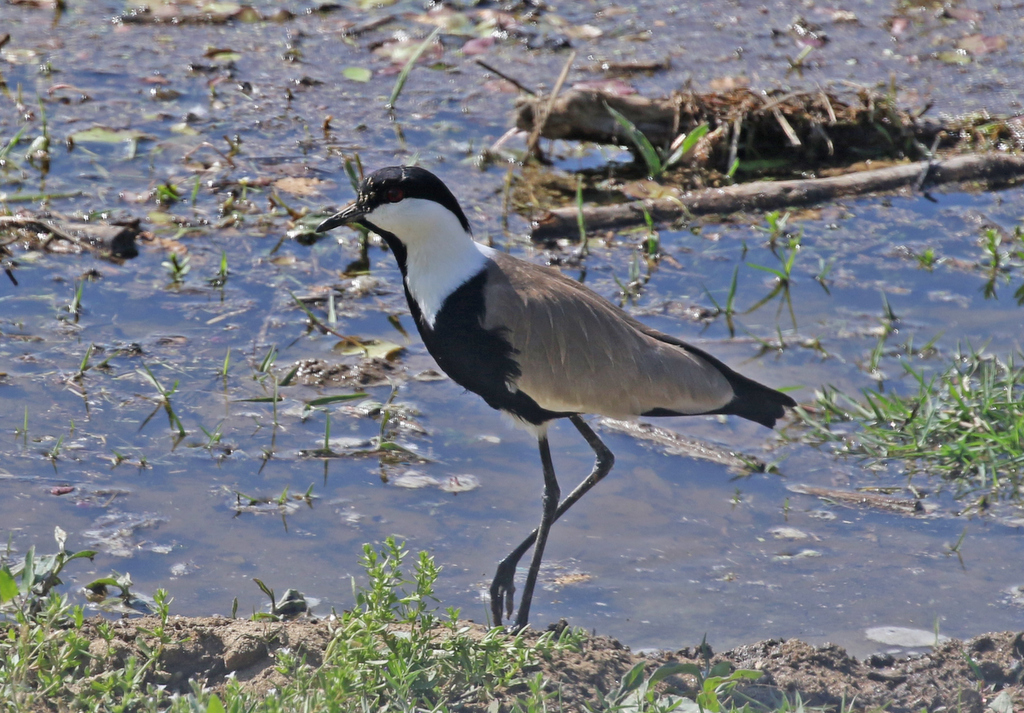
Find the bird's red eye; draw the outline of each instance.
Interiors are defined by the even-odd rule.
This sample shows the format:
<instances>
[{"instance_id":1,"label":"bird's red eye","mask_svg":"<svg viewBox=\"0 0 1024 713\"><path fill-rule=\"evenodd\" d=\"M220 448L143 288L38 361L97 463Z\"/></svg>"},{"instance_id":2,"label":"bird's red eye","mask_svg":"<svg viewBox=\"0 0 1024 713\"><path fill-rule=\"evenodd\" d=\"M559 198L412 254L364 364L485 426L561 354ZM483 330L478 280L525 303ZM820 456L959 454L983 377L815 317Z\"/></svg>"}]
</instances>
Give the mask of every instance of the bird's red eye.
<instances>
[{"instance_id":1,"label":"bird's red eye","mask_svg":"<svg viewBox=\"0 0 1024 713\"><path fill-rule=\"evenodd\" d=\"M388 190L386 194L386 198L388 202L395 203L404 199L404 193L401 189L393 188Z\"/></svg>"}]
</instances>

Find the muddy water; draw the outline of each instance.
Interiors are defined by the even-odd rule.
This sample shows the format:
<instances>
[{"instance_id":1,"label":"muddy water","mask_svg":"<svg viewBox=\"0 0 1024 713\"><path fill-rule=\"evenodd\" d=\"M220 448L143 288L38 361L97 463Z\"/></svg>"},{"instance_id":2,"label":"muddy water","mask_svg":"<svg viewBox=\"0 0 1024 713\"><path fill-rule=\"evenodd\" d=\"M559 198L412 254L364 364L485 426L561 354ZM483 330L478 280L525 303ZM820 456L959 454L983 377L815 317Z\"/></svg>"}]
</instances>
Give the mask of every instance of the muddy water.
<instances>
[{"instance_id":1,"label":"muddy water","mask_svg":"<svg viewBox=\"0 0 1024 713\"><path fill-rule=\"evenodd\" d=\"M352 196L340 157L358 153L368 168L418 158L455 188L481 237L534 261L547 259L524 244L522 218L503 233L499 201L506 168L476 168L473 156L505 131L514 95L496 91L485 72L456 51L467 37L446 36L442 66L413 72L393 121L381 109L395 77L371 48L402 30L426 34L408 2L379 10L308 14L296 2L292 19L218 24L113 24L122 4L89 3L54 19L48 9L0 6L4 82L0 127L3 145L26 127L0 177L8 209L41 208L37 194L54 194L46 206L67 215L139 217L154 237L123 266L92 257L14 252L13 283L0 275L0 531L18 555L31 545L48 552L54 524L68 530L70 547L100 549L94 565L72 566L67 582L128 570L142 592L169 587L179 614L228 613L236 596L241 614L266 604L251 578L320 599L316 612L349 606L361 545L395 534L434 554L445 570L437 596L479 621L486 615L481 595L499 558L530 530L539 514L540 478L533 440L450 382L416 378L434 366L418 341L395 328L413 333L393 259L378 246L369 247L369 277L344 276L361 255L356 234L342 231L310 247L284 238L294 224L280 205L317 214ZM643 648L693 645L705 633L717 648L777 635L836 641L858 654L883 648L864 636L870 626L905 626L958 636L1019 627L1021 611L1006 592L1021 583L1022 542L1013 505L971 521L952 515L963 505L937 493L935 514L916 518L831 505L786 489L794 483L843 488L906 483L897 463L880 472L781 440L754 424L675 418L660 425L780 464L777 473L739 477L724 467L675 456L609 430L603 433L618 459L614 474L556 527L533 620L539 624L562 617ZM779 266L758 220L659 233L665 256L633 302L621 296L638 235L618 235L594 248L580 279L660 329L683 336L753 376L808 400L819 386L906 388L903 345L939 338L931 358L911 357L916 367L942 369L962 342L1005 356L1020 347L1019 269L999 276L988 299L981 233L990 221L1012 231L1024 215L1020 189L998 193L864 199L793 216L791 225L803 230L789 307L778 297L747 313L772 290L770 275L749 265ZM550 84L565 55L549 48L571 29L590 24L602 37L571 40L584 58L656 59L673 53L673 70L634 80L641 91L663 92L690 77L702 88L717 78L746 76L755 87L812 87L829 79L874 83L895 74L909 104L933 101L941 111L1014 111L1019 58L997 48L961 65L928 56L974 34L998 38L1007 10L960 18L856 5L856 21L811 9L831 41L810 54L802 75L785 71L802 46L788 6L595 15L596 6L576 4L530 29L535 52L501 41L485 57L532 84ZM322 447L328 411L301 407L315 398L357 391L357 386L286 385L276 413L266 398L299 360L358 365L335 348L339 340L310 331L290 295L322 294L338 286L335 329L404 346L390 371L406 421L393 438L430 460L393 464L369 456L320 460L301 453ZM389 397L385 378L350 403L329 405L332 448L363 448L381 429L377 412L350 406ZM586 473L592 456L571 427L557 426L551 438L564 487ZM693 312L724 300L738 265L736 336L723 321L694 322ZM865 372L883 318L883 294L900 321L875 374ZM137 143L63 139L95 125L140 131ZM52 142L49 166L24 159L29 139L42 133L41 98ZM143 367L162 384L188 435L179 440ZM389 14L397 21L344 42L343 29ZM242 508L249 501L308 491L314 499ZM187 251L191 269L176 282L163 262ZM152 192L173 183L183 200L161 207ZM338 77L352 66L376 71L367 85ZM398 486L411 470L434 479L419 489ZM943 262L925 271L914 257L930 247ZM222 287L213 283L223 253L231 273ZM788 348L758 350L781 332ZM960 558L947 552L967 526ZM68 311L83 275L79 315ZM473 484L480 487L452 494L439 485ZM325 322L328 308L321 301L310 308ZM914 483L935 492L939 485L919 476ZM90 368L76 379L91 344ZM277 361L259 370L274 346Z\"/></svg>"}]
</instances>

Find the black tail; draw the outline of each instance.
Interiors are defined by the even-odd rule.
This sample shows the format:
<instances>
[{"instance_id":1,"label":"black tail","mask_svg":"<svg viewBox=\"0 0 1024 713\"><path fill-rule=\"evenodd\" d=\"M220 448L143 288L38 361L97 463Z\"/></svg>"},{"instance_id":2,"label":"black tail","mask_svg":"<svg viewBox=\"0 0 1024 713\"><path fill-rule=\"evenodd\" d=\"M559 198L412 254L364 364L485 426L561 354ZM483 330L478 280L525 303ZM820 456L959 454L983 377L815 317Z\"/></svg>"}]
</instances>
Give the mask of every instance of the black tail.
<instances>
[{"instance_id":1,"label":"black tail","mask_svg":"<svg viewBox=\"0 0 1024 713\"><path fill-rule=\"evenodd\" d=\"M795 400L786 394L761 384L730 369L729 372L723 372L733 388L735 395L731 402L715 413L736 415L763 425L770 428L774 428L776 421L784 416L785 408L797 406Z\"/></svg>"},{"instance_id":2,"label":"black tail","mask_svg":"<svg viewBox=\"0 0 1024 713\"><path fill-rule=\"evenodd\" d=\"M797 406L796 401L787 395L757 382L735 371L713 356L674 337L649 328L642 328L646 333L664 342L681 347L707 361L720 371L729 382L734 392L734 398L722 408L706 413L715 414L736 415L763 425L770 428L774 428L776 421L785 415L785 408ZM666 410L658 409L641 415L656 416L684 415Z\"/></svg>"}]
</instances>

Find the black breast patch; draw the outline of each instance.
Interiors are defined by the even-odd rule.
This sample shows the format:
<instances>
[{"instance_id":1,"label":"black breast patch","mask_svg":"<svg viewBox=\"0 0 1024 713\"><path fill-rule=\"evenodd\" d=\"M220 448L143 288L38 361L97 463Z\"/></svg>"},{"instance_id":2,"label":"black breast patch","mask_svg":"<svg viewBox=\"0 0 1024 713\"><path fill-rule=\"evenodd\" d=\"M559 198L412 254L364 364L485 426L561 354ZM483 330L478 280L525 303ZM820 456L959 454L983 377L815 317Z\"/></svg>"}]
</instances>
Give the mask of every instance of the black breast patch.
<instances>
[{"instance_id":1,"label":"black breast patch","mask_svg":"<svg viewBox=\"0 0 1024 713\"><path fill-rule=\"evenodd\" d=\"M421 311L406 289L410 309L427 349L444 372L462 387L479 395L493 408L506 411L525 421L536 425L571 414L550 411L539 406L533 399L519 391L512 392L506 387L520 375L520 368L515 356L516 352L500 328L488 330L482 326L484 309L484 290L487 280L486 268L458 288L446 299L436 317L432 328L424 322Z\"/></svg>"}]
</instances>

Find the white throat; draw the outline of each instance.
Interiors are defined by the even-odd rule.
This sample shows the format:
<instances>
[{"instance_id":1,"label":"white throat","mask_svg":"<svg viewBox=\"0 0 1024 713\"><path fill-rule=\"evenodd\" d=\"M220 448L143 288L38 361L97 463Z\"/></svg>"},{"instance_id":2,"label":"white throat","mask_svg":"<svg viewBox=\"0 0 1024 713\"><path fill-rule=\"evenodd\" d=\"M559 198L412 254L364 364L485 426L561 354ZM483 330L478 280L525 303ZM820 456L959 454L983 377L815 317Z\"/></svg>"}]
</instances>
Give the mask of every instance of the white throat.
<instances>
[{"instance_id":1,"label":"white throat","mask_svg":"<svg viewBox=\"0 0 1024 713\"><path fill-rule=\"evenodd\" d=\"M456 215L435 201L415 198L408 198L398 203L380 205L367 217L370 222L395 235L406 247L406 285L428 325L433 328L436 317L447 297L459 287L482 270L493 250L474 241L470 233L465 230Z\"/></svg>"}]
</instances>

